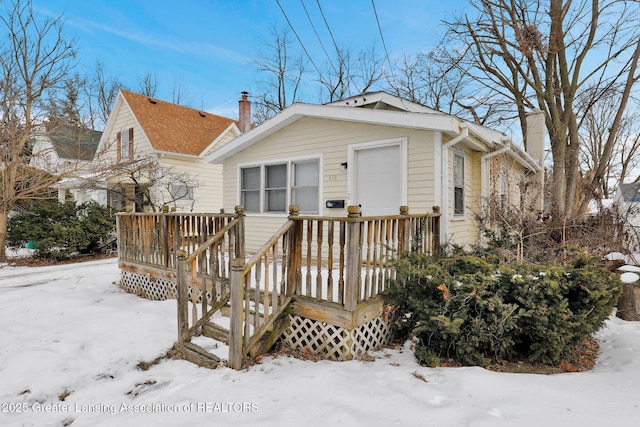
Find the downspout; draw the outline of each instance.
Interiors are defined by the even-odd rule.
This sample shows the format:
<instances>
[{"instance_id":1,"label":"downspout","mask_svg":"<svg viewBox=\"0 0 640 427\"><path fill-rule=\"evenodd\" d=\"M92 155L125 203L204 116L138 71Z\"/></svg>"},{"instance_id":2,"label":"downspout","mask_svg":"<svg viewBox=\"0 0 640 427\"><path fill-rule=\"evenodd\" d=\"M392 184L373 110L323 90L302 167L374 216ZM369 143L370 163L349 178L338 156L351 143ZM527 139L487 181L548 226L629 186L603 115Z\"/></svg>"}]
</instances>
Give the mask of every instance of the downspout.
<instances>
[{"instance_id":1,"label":"downspout","mask_svg":"<svg viewBox=\"0 0 640 427\"><path fill-rule=\"evenodd\" d=\"M449 160L448 162L449 154L449 149L469 136L469 129L462 124L461 127L462 128L461 133L443 146L441 158L441 167L442 175L441 183L442 187L441 198L441 215L440 220L441 234L440 232L441 240L441 244L446 243L448 231L449 215Z\"/></svg>"}]
</instances>

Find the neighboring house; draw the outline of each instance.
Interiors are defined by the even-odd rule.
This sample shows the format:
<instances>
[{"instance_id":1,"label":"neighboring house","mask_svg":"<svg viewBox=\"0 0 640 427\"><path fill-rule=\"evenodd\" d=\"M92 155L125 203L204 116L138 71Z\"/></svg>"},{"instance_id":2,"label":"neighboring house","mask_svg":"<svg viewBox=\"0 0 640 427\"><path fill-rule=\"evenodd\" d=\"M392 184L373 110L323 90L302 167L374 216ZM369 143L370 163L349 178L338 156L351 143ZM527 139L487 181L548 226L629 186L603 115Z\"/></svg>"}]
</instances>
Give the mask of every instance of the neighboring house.
<instances>
[{"instance_id":1,"label":"neighboring house","mask_svg":"<svg viewBox=\"0 0 640 427\"><path fill-rule=\"evenodd\" d=\"M419 105L383 92L365 94L325 105L294 104L274 117L211 153L207 160L224 166L224 207L231 210L236 203L243 205L246 212L246 240L249 249L257 249L283 224L289 204L298 204L303 215L347 216L347 205L360 205L363 216L398 214L400 205L408 205L411 213L427 213L436 205L442 213L441 240L465 245L477 241L478 235L474 214L482 209L482 200L491 195L501 196L505 202L516 204L520 202L518 182L526 175L542 187L543 178L544 118L540 112L529 115L528 153L514 143L504 134ZM541 198L535 209L543 209Z\"/></svg>"},{"instance_id":2,"label":"neighboring house","mask_svg":"<svg viewBox=\"0 0 640 427\"><path fill-rule=\"evenodd\" d=\"M30 166L63 176L61 180L56 186L60 202L72 200L79 204L91 200L104 203L104 198L101 198L101 192L91 188L91 186L85 178L91 174L92 164L101 136L102 132L65 124L55 125L47 121L36 134Z\"/></svg>"},{"instance_id":3,"label":"neighboring house","mask_svg":"<svg viewBox=\"0 0 640 427\"><path fill-rule=\"evenodd\" d=\"M235 120L163 101L124 90L120 90L102 136L95 161L96 167L111 171L106 180L107 203L114 208L131 212L147 211L165 208L178 211L218 212L222 206L222 167L207 164L206 156L212 151L238 136L241 132ZM246 100L244 95L240 102L241 110Z\"/></svg>"}]
</instances>

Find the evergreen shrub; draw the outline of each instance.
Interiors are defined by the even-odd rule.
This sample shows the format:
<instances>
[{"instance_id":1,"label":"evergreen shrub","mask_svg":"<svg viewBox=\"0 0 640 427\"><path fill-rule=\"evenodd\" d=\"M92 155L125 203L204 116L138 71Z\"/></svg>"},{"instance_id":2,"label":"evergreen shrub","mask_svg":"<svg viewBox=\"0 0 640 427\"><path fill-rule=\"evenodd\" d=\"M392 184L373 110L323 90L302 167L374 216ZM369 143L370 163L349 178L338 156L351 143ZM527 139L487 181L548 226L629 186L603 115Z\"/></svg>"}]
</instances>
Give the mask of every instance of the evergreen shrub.
<instances>
[{"instance_id":1,"label":"evergreen shrub","mask_svg":"<svg viewBox=\"0 0 640 427\"><path fill-rule=\"evenodd\" d=\"M521 264L500 265L471 255L461 254L437 259L423 254L409 253L396 260L399 281L392 281L387 291L402 314L397 322L398 332L406 334L412 332L417 339L415 354L420 362L433 366L439 365L443 358L454 359L463 364L485 366L492 361L527 361L557 364L579 343L599 329L612 311L621 288L619 278L590 258L578 255L566 266Z\"/></svg>"},{"instance_id":2,"label":"evergreen shrub","mask_svg":"<svg viewBox=\"0 0 640 427\"><path fill-rule=\"evenodd\" d=\"M99 251L110 238L115 228L115 217L110 213L109 209L94 202L87 202L77 206L72 201L62 204L55 200L48 200L41 203L35 204L27 212L14 215L9 219L8 230L8 244L15 247L23 245L28 242L35 242L34 257L63 259L68 258L75 253L85 254Z\"/></svg>"}]
</instances>

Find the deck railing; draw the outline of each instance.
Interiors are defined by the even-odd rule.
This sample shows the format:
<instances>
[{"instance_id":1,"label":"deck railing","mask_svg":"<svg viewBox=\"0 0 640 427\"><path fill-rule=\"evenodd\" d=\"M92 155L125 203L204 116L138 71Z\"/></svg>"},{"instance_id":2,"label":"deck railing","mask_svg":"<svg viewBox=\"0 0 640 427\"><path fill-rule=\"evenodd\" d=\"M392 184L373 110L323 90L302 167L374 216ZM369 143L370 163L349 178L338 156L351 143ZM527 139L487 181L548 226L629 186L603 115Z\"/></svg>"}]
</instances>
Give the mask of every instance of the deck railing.
<instances>
[{"instance_id":1,"label":"deck railing","mask_svg":"<svg viewBox=\"0 0 640 427\"><path fill-rule=\"evenodd\" d=\"M145 265L171 270L176 270L176 254L181 250L187 253L192 253L235 218L236 214L226 214L222 212L217 214L173 213L148 213L118 214L117 218L118 240L118 253L119 261Z\"/></svg>"},{"instance_id":2,"label":"deck railing","mask_svg":"<svg viewBox=\"0 0 640 427\"><path fill-rule=\"evenodd\" d=\"M120 261L176 270L178 298L178 319L179 341L187 341L218 309L229 303L231 320L229 336L230 353L228 362L232 368L239 369L246 354L258 354L260 349L270 345L262 339L266 332L281 326L275 324L293 297L330 304L343 312L354 313L358 305L382 294L389 279L394 279L396 274L391 261L405 251L439 252L439 208L428 214L409 214L408 207L401 207L399 216L362 217L358 207L348 206L348 217L300 216L297 206L291 206L288 220L258 252L248 258L244 252L244 210L239 206L234 214L199 215L195 214L144 214L122 215L118 217Z\"/></svg>"}]
</instances>

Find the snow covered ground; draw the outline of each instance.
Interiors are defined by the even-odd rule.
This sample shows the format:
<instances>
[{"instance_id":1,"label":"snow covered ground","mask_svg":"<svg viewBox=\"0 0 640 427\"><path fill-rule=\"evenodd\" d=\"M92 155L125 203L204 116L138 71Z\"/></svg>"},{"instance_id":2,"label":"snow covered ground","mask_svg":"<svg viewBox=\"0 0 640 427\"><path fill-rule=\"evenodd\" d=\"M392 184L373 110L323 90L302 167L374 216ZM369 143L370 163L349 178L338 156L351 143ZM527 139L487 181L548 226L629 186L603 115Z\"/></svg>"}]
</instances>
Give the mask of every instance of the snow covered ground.
<instances>
[{"instance_id":1,"label":"snow covered ground","mask_svg":"<svg viewBox=\"0 0 640 427\"><path fill-rule=\"evenodd\" d=\"M598 334L602 352L593 371L549 376L497 373L478 368L427 368L417 365L410 349L380 351L373 362L313 362L284 357L266 357L261 363L243 371L203 369L184 361L166 360L144 372L135 366L141 361L151 361L171 348L176 337L175 301L152 302L124 292L112 283L120 277L115 258L76 264L47 267L13 267L0 264L0 425L5 426L164 426L189 425L242 426L520 426L636 426L640 417L640 325L611 318Z\"/></svg>"}]
</instances>

